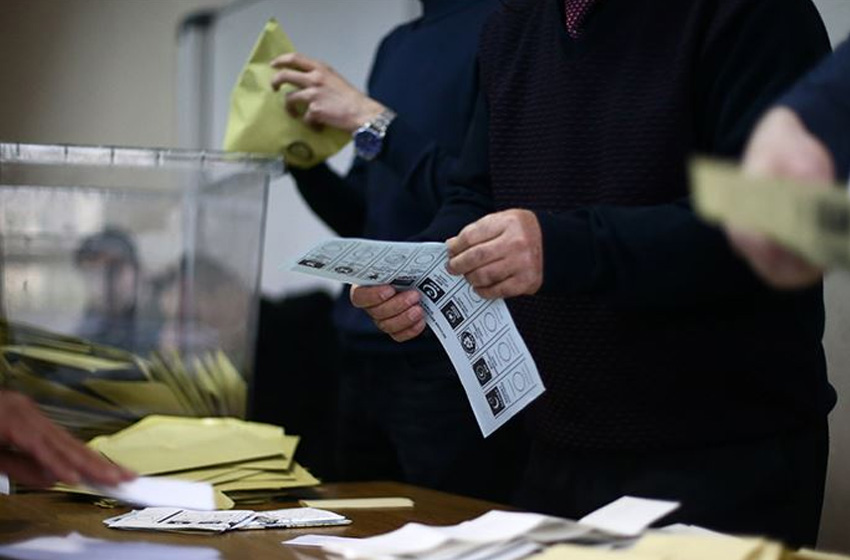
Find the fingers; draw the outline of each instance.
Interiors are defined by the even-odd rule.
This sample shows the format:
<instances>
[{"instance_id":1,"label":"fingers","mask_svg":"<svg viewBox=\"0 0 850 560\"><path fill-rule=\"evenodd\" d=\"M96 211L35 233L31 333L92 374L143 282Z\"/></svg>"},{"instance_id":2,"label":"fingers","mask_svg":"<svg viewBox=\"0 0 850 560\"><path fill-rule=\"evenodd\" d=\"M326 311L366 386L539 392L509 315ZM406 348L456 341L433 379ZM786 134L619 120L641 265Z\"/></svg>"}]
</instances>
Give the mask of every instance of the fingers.
<instances>
[{"instance_id":1,"label":"fingers","mask_svg":"<svg viewBox=\"0 0 850 560\"><path fill-rule=\"evenodd\" d=\"M505 228L505 224L502 220L502 213L491 214L467 226L455 237L450 239L446 242L448 247L449 255L452 257L459 255L470 248L495 238L502 234Z\"/></svg>"},{"instance_id":2,"label":"fingers","mask_svg":"<svg viewBox=\"0 0 850 560\"><path fill-rule=\"evenodd\" d=\"M322 63L301 53L296 52L280 55L271 62L271 66L275 68L289 68L306 72L322 67Z\"/></svg>"},{"instance_id":3,"label":"fingers","mask_svg":"<svg viewBox=\"0 0 850 560\"><path fill-rule=\"evenodd\" d=\"M3 392L0 396L0 406L4 428L3 437L5 442L14 448L13 452L31 462L32 478L43 480L45 471L53 479L70 484L88 481L111 485L132 478L133 474L111 463L45 417L31 400L17 393ZM13 466L21 466L26 464L19 461ZM36 465L38 469L33 469L32 465Z\"/></svg>"},{"instance_id":4,"label":"fingers","mask_svg":"<svg viewBox=\"0 0 850 560\"><path fill-rule=\"evenodd\" d=\"M0 450L0 472L4 473L9 476L12 480L37 488L46 488L51 486L56 482L56 478L36 461L29 457L11 450Z\"/></svg>"},{"instance_id":5,"label":"fingers","mask_svg":"<svg viewBox=\"0 0 850 560\"><path fill-rule=\"evenodd\" d=\"M273 77L271 84L274 90L277 91L283 84L289 84L299 88L304 88L312 86L316 84L318 78L315 74L293 70L282 70Z\"/></svg>"},{"instance_id":6,"label":"fingers","mask_svg":"<svg viewBox=\"0 0 850 560\"><path fill-rule=\"evenodd\" d=\"M779 289L797 289L810 286L820 281L823 275L823 270L816 266L806 261L794 253L783 248L766 237L758 234L738 231L730 228L726 231L734 250L746 260L757 275L769 285Z\"/></svg>"},{"instance_id":7,"label":"fingers","mask_svg":"<svg viewBox=\"0 0 850 560\"><path fill-rule=\"evenodd\" d=\"M352 285L350 292L350 300L354 306L363 309L368 309L385 302L394 296L397 292L393 287L388 285L374 286L364 286Z\"/></svg>"},{"instance_id":8,"label":"fingers","mask_svg":"<svg viewBox=\"0 0 850 560\"><path fill-rule=\"evenodd\" d=\"M425 314L423 308L419 305L420 297L419 293L414 290L398 293L390 286L365 287L353 286L351 292L350 297L353 304L367 312L380 330L389 335L398 342L409 340L419 335L425 328Z\"/></svg>"},{"instance_id":9,"label":"fingers","mask_svg":"<svg viewBox=\"0 0 850 560\"><path fill-rule=\"evenodd\" d=\"M483 266L492 271L497 267L488 266L505 259L505 245L499 236L485 242L470 245L461 252L450 258L447 268L450 273L457 275L470 275L466 277L474 286L481 285L489 285L505 278L488 278L488 273L477 274ZM483 276L478 284L472 280L477 276Z\"/></svg>"}]
</instances>

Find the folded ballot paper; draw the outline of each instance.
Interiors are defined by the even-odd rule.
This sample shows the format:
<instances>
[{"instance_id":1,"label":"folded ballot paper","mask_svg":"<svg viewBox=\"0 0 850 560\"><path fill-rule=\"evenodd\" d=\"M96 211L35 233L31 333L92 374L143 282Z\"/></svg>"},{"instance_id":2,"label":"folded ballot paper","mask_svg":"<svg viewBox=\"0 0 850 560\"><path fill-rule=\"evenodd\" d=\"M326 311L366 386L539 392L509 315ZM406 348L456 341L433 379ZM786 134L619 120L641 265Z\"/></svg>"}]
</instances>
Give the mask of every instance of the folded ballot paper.
<instances>
[{"instance_id":1,"label":"folded ballot paper","mask_svg":"<svg viewBox=\"0 0 850 560\"><path fill-rule=\"evenodd\" d=\"M178 508L158 507L132 511L125 514L104 520L104 524L113 529L187 532L194 531L219 533L236 530L247 530L293 528L337 526L350 524L351 520L341 515L321 509L300 507L258 512L247 510L213 511L195 511Z\"/></svg>"},{"instance_id":2,"label":"folded ballot paper","mask_svg":"<svg viewBox=\"0 0 850 560\"><path fill-rule=\"evenodd\" d=\"M691 165L692 189L696 211L706 220L755 231L767 235L815 263L824 266L850 267L850 199L845 188L808 184L780 179L756 178L746 175L736 165L698 158Z\"/></svg>"},{"instance_id":3,"label":"folded ballot paper","mask_svg":"<svg viewBox=\"0 0 850 560\"><path fill-rule=\"evenodd\" d=\"M504 300L485 300L478 295L464 277L450 275L445 268L448 258L446 247L443 243L406 243L336 238L321 243L296 260L290 269L306 274L359 285L389 284L400 290L417 290L421 295L427 324L443 346L456 370L483 435L487 437L545 391L535 363L515 325Z\"/></svg>"},{"instance_id":4,"label":"folded ballot paper","mask_svg":"<svg viewBox=\"0 0 850 560\"><path fill-rule=\"evenodd\" d=\"M300 118L290 115L285 108L285 95L296 88L286 84L277 93L272 89L271 82L277 71L269 65L278 56L295 51L294 46L276 20L270 19L256 43L231 95L230 109L223 148L228 151L250 152L283 156L287 164L301 168L312 167L336 153L350 141L350 135L343 131L329 127L318 129L304 123Z\"/></svg>"},{"instance_id":5,"label":"folded ballot paper","mask_svg":"<svg viewBox=\"0 0 850 560\"><path fill-rule=\"evenodd\" d=\"M229 418L191 418L160 416L151 416L111 436L100 436L90 441L88 445L108 458L145 476L165 480L198 482L211 485L216 494L217 509L231 509L235 502L260 501L279 494L286 489L315 485L320 482L293 460L299 437L285 434L281 427ZM56 485L57 490L70 492L106 494L106 490ZM159 503L158 505L182 505Z\"/></svg>"},{"instance_id":6,"label":"folded ballot paper","mask_svg":"<svg viewBox=\"0 0 850 560\"><path fill-rule=\"evenodd\" d=\"M423 560L471 560L481 558L496 558L506 560L525 557L551 544L560 542L605 543L620 543L636 537L651 524L679 506L674 502L624 497L578 521L538 514L493 510L475 519L450 526L429 526L411 522L395 531L373 537L361 539L316 535L305 535L283 542L287 545L319 547L325 552L352 558L415 558Z\"/></svg>"}]
</instances>

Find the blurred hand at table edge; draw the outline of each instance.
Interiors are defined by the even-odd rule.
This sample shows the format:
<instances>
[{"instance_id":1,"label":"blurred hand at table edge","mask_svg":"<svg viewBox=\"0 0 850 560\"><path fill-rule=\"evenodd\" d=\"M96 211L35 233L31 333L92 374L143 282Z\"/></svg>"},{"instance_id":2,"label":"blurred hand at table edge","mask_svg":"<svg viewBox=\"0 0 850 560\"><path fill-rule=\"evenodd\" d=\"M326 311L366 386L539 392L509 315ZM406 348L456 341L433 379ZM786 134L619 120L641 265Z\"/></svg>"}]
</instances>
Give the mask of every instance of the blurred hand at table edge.
<instances>
[{"instance_id":1,"label":"blurred hand at table edge","mask_svg":"<svg viewBox=\"0 0 850 560\"><path fill-rule=\"evenodd\" d=\"M789 108L778 106L768 111L757 124L748 142L743 161L743 168L746 173L756 176L781 178L803 181L829 188L835 180L835 164L829 151L819 139L810 133L797 115ZM763 235L726 226L726 234L734 250L745 259L756 274L770 286L780 289L798 289L812 286L823 278L823 270Z\"/></svg>"},{"instance_id":2,"label":"blurred hand at table edge","mask_svg":"<svg viewBox=\"0 0 850 560\"><path fill-rule=\"evenodd\" d=\"M134 479L136 474L114 464L79 441L63 428L55 424L44 415L30 398L15 391L1 390L0 395L0 472L7 474L12 480L36 487L47 487L57 482L69 484L87 483L111 486Z\"/></svg>"},{"instance_id":3,"label":"blurred hand at table edge","mask_svg":"<svg viewBox=\"0 0 850 560\"><path fill-rule=\"evenodd\" d=\"M277 57L270 65L279 71L272 80L272 86L276 91L286 83L297 88L286 95L286 109L291 116L303 118L304 122L318 128L329 126L352 133L364 124L373 120L385 110L385 106L364 94L328 65L299 53L289 53Z\"/></svg>"}]
</instances>

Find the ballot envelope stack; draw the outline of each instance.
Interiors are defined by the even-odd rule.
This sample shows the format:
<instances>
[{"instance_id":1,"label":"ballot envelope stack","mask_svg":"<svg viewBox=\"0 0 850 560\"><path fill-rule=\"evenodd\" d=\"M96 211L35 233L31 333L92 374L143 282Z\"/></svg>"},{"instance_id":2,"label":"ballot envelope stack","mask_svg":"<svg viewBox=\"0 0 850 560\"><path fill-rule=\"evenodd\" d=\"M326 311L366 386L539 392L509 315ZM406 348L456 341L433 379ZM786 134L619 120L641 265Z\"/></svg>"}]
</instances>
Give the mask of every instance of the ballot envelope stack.
<instances>
[{"instance_id":1,"label":"ballot envelope stack","mask_svg":"<svg viewBox=\"0 0 850 560\"><path fill-rule=\"evenodd\" d=\"M88 445L113 461L135 471L141 475L210 483L216 492L216 504L219 509L231 509L234 504L261 503L285 493L288 489L316 485L320 482L293 459L300 437L286 434L283 428L231 418L193 418L152 415L113 435L95 437ZM88 490L58 485L57 490L90 494Z\"/></svg>"},{"instance_id":2,"label":"ballot envelope stack","mask_svg":"<svg viewBox=\"0 0 850 560\"><path fill-rule=\"evenodd\" d=\"M33 398L47 416L82 439L113 433L150 414L199 417L206 416L244 417L247 394L246 382L223 352L213 351L191 356L183 356L176 352L156 352L145 358L124 350L0 319L0 377L4 388L16 390Z\"/></svg>"}]
</instances>

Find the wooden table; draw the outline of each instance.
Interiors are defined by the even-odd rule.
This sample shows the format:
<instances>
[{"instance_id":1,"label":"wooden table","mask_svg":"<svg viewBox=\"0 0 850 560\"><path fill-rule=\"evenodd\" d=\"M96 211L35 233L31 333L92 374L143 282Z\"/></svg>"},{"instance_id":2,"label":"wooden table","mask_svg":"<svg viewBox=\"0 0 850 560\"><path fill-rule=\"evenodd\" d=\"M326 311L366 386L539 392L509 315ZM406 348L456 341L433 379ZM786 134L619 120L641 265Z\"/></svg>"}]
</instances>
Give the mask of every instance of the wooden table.
<instances>
[{"instance_id":1,"label":"wooden table","mask_svg":"<svg viewBox=\"0 0 850 560\"><path fill-rule=\"evenodd\" d=\"M76 531L85 536L113 541L144 541L168 544L212 547L220 551L222 558L235 559L279 558L286 559L323 558L322 554L311 549L287 547L279 543L301 534L313 533L317 534L358 537L375 535L396 529L411 521L429 524L453 524L470 519L494 508L511 509L500 505L392 482L327 484L301 492L300 498L323 498L386 497L394 496L410 497L416 505L412 508L376 510L347 510L342 513L353 520L351 525L341 527L242 531L211 535L207 534L176 534L124 531L109 529L102 524L103 519L124 513L129 508L103 509L86 502L75 501L67 495L55 493L42 493L0 496L0 544L8 544L40 536L63 535ZM276 509L296 506L295 502L278 502L260 507L249 507L245 509Z\"/></svg>"}]
</instances>

